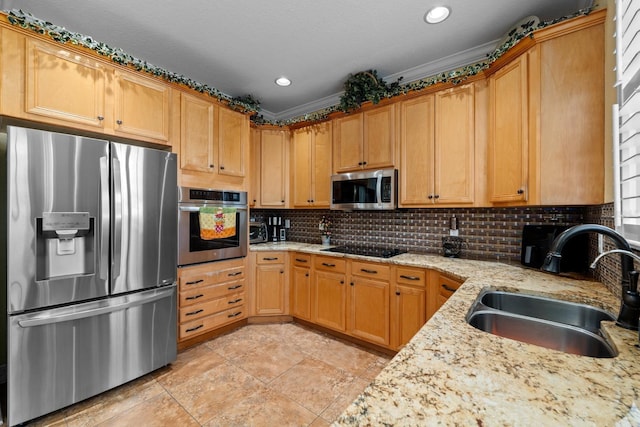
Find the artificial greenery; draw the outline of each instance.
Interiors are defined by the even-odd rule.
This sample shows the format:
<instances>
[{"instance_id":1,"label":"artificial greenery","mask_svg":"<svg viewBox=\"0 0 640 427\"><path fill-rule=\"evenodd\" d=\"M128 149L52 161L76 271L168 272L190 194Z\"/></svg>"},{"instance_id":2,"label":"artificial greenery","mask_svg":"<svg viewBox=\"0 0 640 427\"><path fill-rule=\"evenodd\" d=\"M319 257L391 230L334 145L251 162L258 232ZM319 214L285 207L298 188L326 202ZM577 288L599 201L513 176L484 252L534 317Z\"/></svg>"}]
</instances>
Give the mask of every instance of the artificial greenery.
<instances>
[{"instance_id":1,"label":"artificial greenery","mask_svg":"<svg viewBox=\"0 0 640 427\"><path fill-rule=\"evenodd\" d=\"M137 70L149 73L173 83L182 84L192 89L209 95L237 110L253 114L251 119L254 123L285 126L303 122L314 122L326 120L330 114L339 111L347 112L360 107L363 102L370 101L376 104L384 98L390 98L414 91L419 91L439 83L449 83L458 84L487 69L507 51L525 37L533 37L533 32L568 19L588 14L598 6L595 4L567 16L539 23L528 22L511 31L507 40L488 55L486 60L433 76L405 84L400 84L401 78L389 85L378 76L374 69L350 75L344 85L345 90L339 104L286 120L268 120L256 113L260 112L260 102L250 95L233 98L216 89L200 83L186 77L163 69L136 58L117 48L112 48L87 36L70 32L63 28L39 19L28 13L18 10L8 11L7 19L10 23L50 37L57 42L74 44L88 48L118 64L132 67Z\"/></svg>"},{"instance_id":2,"label":"artificial greenery","mask_svg":"<svg viewBox=\"0 0 640 427\"><path fill-rule=\"evenodd\" d=\"M344 92L340 99L339 110L347 112L357 109L365 102L370 101L374 104L378 104L383 98L390 98L397 95L400 91L400 85L401 77L396 81L388 85L383 79L379 77L376 70L368 70L354 74L350 74L344 84Z\"/></svg>"}]
</instances>

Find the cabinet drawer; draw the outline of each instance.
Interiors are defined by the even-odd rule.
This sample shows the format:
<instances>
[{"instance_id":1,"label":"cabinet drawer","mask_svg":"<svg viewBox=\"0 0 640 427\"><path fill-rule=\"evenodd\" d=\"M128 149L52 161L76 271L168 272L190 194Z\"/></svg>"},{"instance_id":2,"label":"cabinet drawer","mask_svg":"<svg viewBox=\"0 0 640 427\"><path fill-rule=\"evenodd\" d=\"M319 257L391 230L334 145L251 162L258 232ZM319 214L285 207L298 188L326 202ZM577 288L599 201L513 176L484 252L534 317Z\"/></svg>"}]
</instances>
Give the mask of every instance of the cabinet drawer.
<instances>
[{"instance_id":1,"label":"cabinet drawer","mask_svg":"<svg viewBox=\"0 0 640 427\"><path fill-rule=\"evenodd\" d=\"M179 303L180 307L196 304L233 293L243 292L245 288L245 280L239 280L226 283L192 289L179 293Z\"/></svg>"},{"instance_id":2,"label":"cabinet drawer","mask_svg":"<svg viewBox=\"0 0 640 427\"><path fill-rule=\"evenodd\" d=\"M440 275L438 285L438 294L445 298L449 298L460 286L461 282L443 275Z\"/></svg>"},{"instance_id":3,"label":"cabinet drawer","mask_svg":"<svg viewBox=\"0 0 640 427\"><path fill-rule=\"evenodd\" d=\"M223 325L245 318L246 314L245 305L236 307L190 322L179 325L179 338L182 340L192 336L196 336L200 334Z\"/></svg>"},{"instance_id":4,"label":"cabinet drawer","mask_svg":"<svg viewBox=\"0 0 640 427\"><path fill-rule=\"evenodd\" d=\"M403 267L398 267L396 270L396 283L408 285L412 286L425 287L426 283L426 271L423 269L419 269Z\"/></svg>"},{"instance_id":5,"label":"cabinet drawer","mask_svg":"<svg viewBox=\"0 0 640 427\"><path fill-rule=\"evenodd\" d=\"M205 273L201 272L187 273L179 275L179 291L188 291L192 289L197 288L213 285L218 283L218 271L211 271Z\"/></svg>"},{"instance_id":6,"label":"cabinet drawer","mask_svg":"<svg viewBox=\"0 0 640 427\"><path fill-rule=\"evenodd\" d=\"M256 260L257 264L279 264L284 263L285 255L281 252L262 252L257 255Z\"/></svg>"},{"instance_id":7,"label":"cabinet drawer","mask_svg":"<svg viewBox=\"0 0 640 427\"><path fill-rule=\"evenodd\" d=\"M352 275L364 277L386 281L388 281L390 277L390 266L376 263L372 263L357 261L351 261L352 269Z\"/></svg>"},{"instance_id":8,"label":"cabinet drawer","mask_svg":"<svg viewBox=\"0 0 640 427\"><path fill-rule=\"evenodd\" d=\"M207 316L211 315L215 313L240 306L245 303L245 297L244 292L241 292L214 299L198 304L196 304L179 309L179 323L187 322Z\"/></svg>"},{"instance_id":9,"label":"cabinet drawer","mask_svg":"<svg viewBox=\"0 0 640 427\"><path fill-rule=\"evenodd\" d=\"M231 268L219 271L218 274L218 282L237 281L245 278L245 270L244 266L239 266L237 267Z\"/></svg>"},{"instance_id":10,"label":"cabinet drawer","mask_svg":"<svg viewBox=\"0 0 640 427\"><path fill-rule=\"evenodd\" d=\"M311 256L312 255L308 254L295 253L293 256L293 264L297 266L306 267L311 267Z\"/></svg>"},{"instance_id":11,"label":"cabinet drawer","mask_svg":"<svg viewBox=\"0 0 640 427\"><path fill-rule=\"evenodd\" d=\"M331 271L333 272L344 273L346 272L346 261L347 260L335 257L315 256L314 266L316 270Z\"/></svg>"}]
</instances>

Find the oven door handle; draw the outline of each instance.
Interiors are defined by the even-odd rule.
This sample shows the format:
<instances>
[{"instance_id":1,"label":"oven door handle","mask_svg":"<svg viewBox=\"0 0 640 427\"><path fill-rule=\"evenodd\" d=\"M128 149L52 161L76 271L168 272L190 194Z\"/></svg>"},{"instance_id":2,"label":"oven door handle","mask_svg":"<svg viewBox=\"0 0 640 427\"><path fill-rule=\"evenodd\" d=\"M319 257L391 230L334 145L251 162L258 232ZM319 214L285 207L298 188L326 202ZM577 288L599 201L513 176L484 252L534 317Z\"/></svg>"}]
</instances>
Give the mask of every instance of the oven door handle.
<instances>
[{"instance_id":1,"label":"oven door handle","mask_svg":"<svg viewBox=\"0 0 640 427\"><path fill-rule=\"evenodd\" d=\"M199 211L201 207L199 206L179 206L179 211L188 212L199 212ZM234 207L239 211L245 211L248 209L245 207ZM211 206L215 207L217 206L211 205L202 205L202 207L207 206ZM227 207L229 206L224 206Z\"/></svg>"}]
</instances>

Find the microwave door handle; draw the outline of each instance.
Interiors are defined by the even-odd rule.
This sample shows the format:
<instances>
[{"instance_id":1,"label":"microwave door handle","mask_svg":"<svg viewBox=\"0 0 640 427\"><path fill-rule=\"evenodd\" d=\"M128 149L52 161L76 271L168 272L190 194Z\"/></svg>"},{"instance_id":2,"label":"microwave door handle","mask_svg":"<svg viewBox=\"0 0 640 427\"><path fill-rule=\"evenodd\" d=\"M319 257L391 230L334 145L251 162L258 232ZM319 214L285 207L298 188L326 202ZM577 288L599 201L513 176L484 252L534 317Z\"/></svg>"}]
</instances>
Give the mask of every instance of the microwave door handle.
<instances>
[{"instance_id":1,"label":"microwave door handle","mask_svg":"<svg viewBox=\"0 0 640 427\"><path fill-rule=\"evenodd\" d=\"M382 205L382 197L381 193L382 183L382 175L378 175L377 177L376 188L376 201L378 206L381 207Z\"/></svg>"},{"instance_id":2,"label":"microwave door handle","mask_svg":"<svg viewBox=\"0 0 640 427\"><path fill-rule=\"evenodd\" d=\"M109 237L110 208L109 201L109 173L108 156L100 157L100 232L100 254L99 277L103 279L108 279Z\"/></svg>"}]
</instances>

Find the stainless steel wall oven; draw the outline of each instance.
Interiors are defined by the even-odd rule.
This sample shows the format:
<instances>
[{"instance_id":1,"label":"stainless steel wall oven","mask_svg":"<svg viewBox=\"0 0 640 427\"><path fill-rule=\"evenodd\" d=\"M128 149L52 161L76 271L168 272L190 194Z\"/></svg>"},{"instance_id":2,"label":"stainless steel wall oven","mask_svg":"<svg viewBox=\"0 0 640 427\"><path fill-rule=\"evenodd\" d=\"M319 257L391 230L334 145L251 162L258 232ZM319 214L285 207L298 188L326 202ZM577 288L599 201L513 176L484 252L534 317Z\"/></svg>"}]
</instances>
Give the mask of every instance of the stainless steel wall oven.
<instances>
[{"instance_id":1,"label":"stainless steel wall oven","mask_svg":"<svg viewBox=\"0 0 640 427\"><path fill-rule=\"evenodd\" d=\"M178 265L181 266L247 256L247 240L248 218L247 193L240 191L229 191L180 187L179 191L178 240Z\"/></svg>"}]
</instances>

